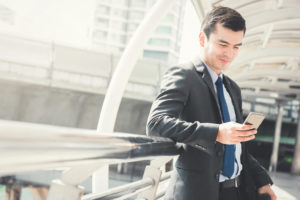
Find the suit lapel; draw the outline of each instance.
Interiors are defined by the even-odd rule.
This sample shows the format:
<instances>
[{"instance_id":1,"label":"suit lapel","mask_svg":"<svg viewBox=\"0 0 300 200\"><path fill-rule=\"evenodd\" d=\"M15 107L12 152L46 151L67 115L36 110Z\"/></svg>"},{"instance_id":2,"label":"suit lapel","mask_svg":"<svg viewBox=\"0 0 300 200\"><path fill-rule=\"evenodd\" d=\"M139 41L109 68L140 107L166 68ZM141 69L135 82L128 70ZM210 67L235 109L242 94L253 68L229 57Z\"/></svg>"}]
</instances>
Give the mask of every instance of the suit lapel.
<instances>
[{"instance_id":1,"label":"suit lapel","mask_svg":"<svg viewBox=\"0 0 300 200\"><path fill-rule=\"evenodd\" d=\"M221 114L219 105L217 97L212 80L209 73L201 59L197 58L192 61L197 71L202 77L204 81L205 82L214 98L214 100L216 104L218 107L218 112L221 120L222 118L222 114ZM243 120L242 112L241 114L239 110L239 109L237 96L233 94L233 89L231 85L231 83L227 76L224 75L224 84L227 90L231 97L235 112L236 116L237 122L241 123Z\"/></svg>"},{"instance_id":2,"label":"suit lapel","mask_svg":"<svg viewBox=\"0 0 300 200\"><path fill-rule=\"evenodd\" d=\"M192 61L197 71L202 77L202 78L208 87L218 108L218 111L220 119L222 119L222 115L221 114L219 105L217 97L212 80L210 75L204 64L200 59L195 59L197 60Z\"/></svg>"},{"instance_id":3,"label":"suit lapel","mask_svg":"<svg viewBox=\"0 0 300 200\"><path fill-rule=\"evenodd\" d=\"M227 76L223 75L224 84L231 98L234 108L236 116L236 120L239 124L240 123L244 120L243 119L242 115L238 106L239 105L238 102L237 95L234 95L233 93L233 89L231 85L231 83Z\"/></svg>"}]
</instances>

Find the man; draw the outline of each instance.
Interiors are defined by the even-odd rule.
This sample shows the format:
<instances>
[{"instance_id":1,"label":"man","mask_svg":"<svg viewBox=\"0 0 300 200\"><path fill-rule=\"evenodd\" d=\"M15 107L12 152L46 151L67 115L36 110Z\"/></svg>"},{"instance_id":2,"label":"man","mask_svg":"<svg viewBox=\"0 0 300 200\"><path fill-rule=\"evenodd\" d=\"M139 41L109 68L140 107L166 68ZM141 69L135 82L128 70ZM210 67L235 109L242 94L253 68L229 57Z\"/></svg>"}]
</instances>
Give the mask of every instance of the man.
<instances>
[{"instance_id":1,"label":"man","mask_svg":"<svg viewBox=\"0 0 300 200\"><path fill-rule=\"evenodd\" d=\"M216 7L204 19L199 36L200 44L204 51L201 59L170 68L164 76L159 94L153 103L147 124L147 134L152 135L157 135L170 138L177 142L182 143L182 150L178 158L165 199L185 200L257 200L259 194L268 194L272 200L276 200L276 197L270 186L272 181L263 167L248 153L244 142L254 139L256 132L251 125L243 125L242 104L241 91L237 84L222 73L237 55L246 30L244 18L235 10L225 7Z\"/></svg>"}]
</instances>

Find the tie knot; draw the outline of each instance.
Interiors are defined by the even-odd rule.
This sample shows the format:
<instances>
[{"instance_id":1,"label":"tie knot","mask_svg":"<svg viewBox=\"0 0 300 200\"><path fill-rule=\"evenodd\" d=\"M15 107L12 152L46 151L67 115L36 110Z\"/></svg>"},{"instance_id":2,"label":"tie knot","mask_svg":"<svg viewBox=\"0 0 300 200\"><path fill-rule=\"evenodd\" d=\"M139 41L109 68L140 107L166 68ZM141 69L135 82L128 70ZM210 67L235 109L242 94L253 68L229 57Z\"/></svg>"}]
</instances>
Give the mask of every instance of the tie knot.
<instances>
[{"instance_id":1,"label":"tie knot","mask_svg":"<svg viewBox=\"0 0 300 200\"><path fill-rule=\"evenodd\" d=\"M215 84L218 86L221 86L223 84L223 80L221 76L219 76Z\"/></svg>"}]
</instances>

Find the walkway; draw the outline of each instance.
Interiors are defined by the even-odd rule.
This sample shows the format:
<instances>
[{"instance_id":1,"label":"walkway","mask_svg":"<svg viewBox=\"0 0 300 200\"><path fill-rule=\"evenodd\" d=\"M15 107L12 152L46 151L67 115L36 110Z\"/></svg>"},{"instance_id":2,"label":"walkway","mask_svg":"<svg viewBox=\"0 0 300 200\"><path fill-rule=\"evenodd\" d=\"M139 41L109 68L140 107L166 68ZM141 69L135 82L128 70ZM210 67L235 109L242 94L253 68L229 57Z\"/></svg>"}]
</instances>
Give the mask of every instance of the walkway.
<instances>
[{"instance_id":1,"label":"walkway","mask_svg":"<svg viewBox=\"0 0 300 200\"><path fill-rule=\"evenodd\" d=\"M276 199L281 200L300 200L300 175L296 176L297 175L293 175L286 173L272 173L270 174L274 182L273 188L278 198Z\"/></svg>"}]
</instances>

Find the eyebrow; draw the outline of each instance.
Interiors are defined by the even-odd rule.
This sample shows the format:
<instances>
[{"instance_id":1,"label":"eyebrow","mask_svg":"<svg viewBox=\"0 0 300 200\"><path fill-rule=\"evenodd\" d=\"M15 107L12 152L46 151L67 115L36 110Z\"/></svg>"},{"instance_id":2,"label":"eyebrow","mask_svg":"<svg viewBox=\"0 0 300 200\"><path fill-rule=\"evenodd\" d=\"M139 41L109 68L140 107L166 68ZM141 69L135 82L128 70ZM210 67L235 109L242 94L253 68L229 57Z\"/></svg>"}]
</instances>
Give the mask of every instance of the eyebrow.
<instances>
[{"instance_id":1,"label":"eyebrow","mask_svg":"<svg viewBox=\"0 0 300 200\"><path fill-rule=\"evenodd\" d=\"M229 44L230 44L230 43L221 39L217 40L222 43ZM237 43L239 44L235 44L234 46L241 46L243 44L241 43Z\"/></svg>"}]
</instances>

